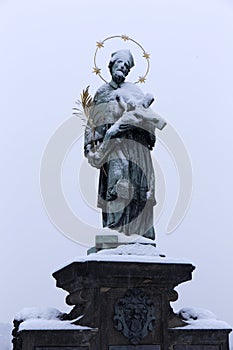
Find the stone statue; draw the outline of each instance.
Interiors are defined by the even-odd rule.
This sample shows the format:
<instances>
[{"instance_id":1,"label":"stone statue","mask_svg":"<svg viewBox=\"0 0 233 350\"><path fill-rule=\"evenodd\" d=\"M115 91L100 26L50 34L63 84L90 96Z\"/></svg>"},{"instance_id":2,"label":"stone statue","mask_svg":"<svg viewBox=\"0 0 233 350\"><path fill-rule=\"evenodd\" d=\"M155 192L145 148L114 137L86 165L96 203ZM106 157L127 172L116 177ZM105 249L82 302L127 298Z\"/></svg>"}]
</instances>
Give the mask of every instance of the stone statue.
<instances>
[{"instance_id":1,"label":"stone statue","mask_svg":"<svg viewBox=\"0 0 233 350\"><path fill-rule=\"evenodd\" d=\"M98 205L102 210L102 218L103 226L128 235L137 234L151 239L155 239L155 231L153 225L153 208L156 203L155 196L155 177L150 153L155 144L155 128L161 129L167 124L158 115L151 110L150 106L154 99L151 94L144 94L135 84L124 81L134 64L132 53L128 50L119 50L111 55L109 66L112 80L99 88L94 97L90 110L90 115L85 132L84 151L89 163L100 170L98 196Z\"/></svg>"}]
</instances>

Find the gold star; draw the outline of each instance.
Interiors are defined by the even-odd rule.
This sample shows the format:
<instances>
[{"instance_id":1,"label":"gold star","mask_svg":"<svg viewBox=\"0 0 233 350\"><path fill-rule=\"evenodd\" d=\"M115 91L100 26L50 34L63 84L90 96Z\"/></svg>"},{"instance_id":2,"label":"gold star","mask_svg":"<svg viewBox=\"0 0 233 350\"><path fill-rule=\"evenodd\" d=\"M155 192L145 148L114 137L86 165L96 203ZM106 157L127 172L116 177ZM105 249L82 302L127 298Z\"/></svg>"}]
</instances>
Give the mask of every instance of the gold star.
<instances>
[{"instance_id":1,"label":"gold star","mask_svg":"<svg viewBox=\"0 0 233 350\"><path fill-rule=\"evenodd\" d=\"M100 48L104 47L104 43L101 41L100 41L96 43L96 45L99 49Z\"/></svg>"},{"instance_id":2,"label":"gold star","mask_svg":"<svg viewBox=\"0 0 233 350\"><path fill-rule=\"evenodd\" d=\"M95 66L94 68L93 66L93 73L97 74L95 75L100 75L100 73L101 69Z\"/></svg>"},{"instance_id":3,"label":"gold star","mask_svg":"<svg viewBox=\"0 0 233 350\"><path fill-rule=\"evenodd\" d=\"M150 54L145 52L144 51L143 57L147 59L150 59Z\"/></svg>"},{"instance_id":4,"label":"gold star","mask_svg":"<svg viewBox=\"0 0 233 350\"><path fill-rule=\"evenodd\" d=\"M129 37L125 35L123 35L122 34L121 39L125 41L129 40Z\"/></svg>"},{"instance_id":5,"label":"gold star","mask_svg":"<svg viewBox=\"0 0 233 350\"><path fill-rule=\"evenodd\" d=\"M143 83L145 83L146 78L144 77L146 76L139 76L138 82Z\"/></svg>"}]
</instances>

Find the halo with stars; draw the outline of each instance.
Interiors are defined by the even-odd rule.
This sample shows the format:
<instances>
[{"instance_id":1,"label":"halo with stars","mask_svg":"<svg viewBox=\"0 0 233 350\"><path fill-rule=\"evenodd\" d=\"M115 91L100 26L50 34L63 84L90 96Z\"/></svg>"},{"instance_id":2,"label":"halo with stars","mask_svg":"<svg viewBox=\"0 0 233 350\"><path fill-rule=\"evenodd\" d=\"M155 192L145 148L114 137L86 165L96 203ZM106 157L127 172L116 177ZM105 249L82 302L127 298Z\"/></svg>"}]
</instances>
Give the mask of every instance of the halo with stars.
<instances>
[{"instance_id":1,"label":"halo with stars","mask_svg":"<svg viewBox=\"0 0 233 350\"><path fill-rule=\"evenodd\" d=\"M94 73L100 77L103 81L107 83L107 82L103 77L101 74L101 68L98 67L96 62L97 56L97 52L98 54L99 50L103 49L104 47L105 42L112 39L119 38L124 41L130 41L137 45L142 51L142 57L145 58L147 65L145 74L138 77L138 80L134 82L135 84L140 83L145 83L147 75L148 75L150 67L150 54L146 52L142 46L135 40L126 35L114 35L116 36L111 36L106 38L103 40L96 42L96 48L94 56L94 62L93 73Z\"/></svg>"}]
</instances>

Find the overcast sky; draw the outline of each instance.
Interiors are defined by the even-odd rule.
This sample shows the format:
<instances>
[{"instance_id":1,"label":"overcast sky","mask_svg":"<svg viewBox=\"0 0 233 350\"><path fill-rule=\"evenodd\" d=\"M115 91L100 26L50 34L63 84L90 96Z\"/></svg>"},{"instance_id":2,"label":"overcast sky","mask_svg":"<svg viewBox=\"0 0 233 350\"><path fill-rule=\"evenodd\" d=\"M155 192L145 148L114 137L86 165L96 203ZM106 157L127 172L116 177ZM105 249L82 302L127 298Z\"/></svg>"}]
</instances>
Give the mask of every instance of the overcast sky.
<instances>
[{"instance_id":1,"label":"overcast sky","mask_svg":"<svg viewBox=\"0 0 233 350\"><path fill-rule=\"evenodd\" d=\"M56 288L51 273L80 254L85 254L86 248L64 236L48 217L41 199L39 177L42 157L47 144L59 126L64 124L72 115L72 108L82 89L89 85L92 95L102 83L92 72L95 43L111 35L126 34L138 41L151 55L151 69L146 83L141 87L143 91L153 93L157 99L152 108L162 115L175 129L182 139L191 159L193 171L193 194L188 213L177 229L170 235L166 235L166 228L174 206L178 185L176 169L170 156L159 142L154 153L162 169L166 182L166 200L164 210L157 224L157 241L159 249L169 256L188 259L197 267L193 280L179 288L179 301L174 304L175 310L187 306L195 306L209 309L219 317L233 326L232 302L233 286L232 186L233 170L232 163L233 63L233 3L229 0L155 0L110 2L101 0L93 3L75 0L52 0L16 1L0 0L0 36L1 50L0 81L1 97L0 101L1 119L1 221L0 269L1 277L0 322L11 322L17 312L27 306L52 306L64 311L70 310L64 303L66 293ZM95 226L98 234L99 216L81 197L78 176L80 169L86 165L82 158L82 143L81 139L72 145L63 166L63 186L67 200L74 213ZM96 184L96 173L90 170L87 176L91 187ZM139 76L145 68L135 56L136 65L135 70ZM115 41L114 50L121 48L121 42ZM76 135L82 134L83 130L80 125ZM100 58L101 64L105 64L105 58Z\"/></svg>"}]
</instances>

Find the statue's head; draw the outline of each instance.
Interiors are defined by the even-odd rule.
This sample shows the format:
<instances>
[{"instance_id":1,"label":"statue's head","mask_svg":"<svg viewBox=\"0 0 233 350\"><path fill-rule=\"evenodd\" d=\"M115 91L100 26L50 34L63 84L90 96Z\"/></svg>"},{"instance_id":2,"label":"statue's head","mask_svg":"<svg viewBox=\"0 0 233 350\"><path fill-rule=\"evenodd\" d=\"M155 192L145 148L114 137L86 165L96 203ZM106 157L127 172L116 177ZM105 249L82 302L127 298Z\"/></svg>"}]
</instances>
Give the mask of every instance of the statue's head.
<instances>
[{"instance_id":1,"label":"statue's head","mask_svg":"<svg viewBox=\"0 0 233 350\"><path fill-rule=\"evenodd\" d=\"M124 81L130 70L134 65L134 62L133 57L130 51L128 50L120 50L113 53L112 53L110 61L108 66L113 79L117 84L124 82Z\"/></svg>"}]
</instances>

